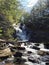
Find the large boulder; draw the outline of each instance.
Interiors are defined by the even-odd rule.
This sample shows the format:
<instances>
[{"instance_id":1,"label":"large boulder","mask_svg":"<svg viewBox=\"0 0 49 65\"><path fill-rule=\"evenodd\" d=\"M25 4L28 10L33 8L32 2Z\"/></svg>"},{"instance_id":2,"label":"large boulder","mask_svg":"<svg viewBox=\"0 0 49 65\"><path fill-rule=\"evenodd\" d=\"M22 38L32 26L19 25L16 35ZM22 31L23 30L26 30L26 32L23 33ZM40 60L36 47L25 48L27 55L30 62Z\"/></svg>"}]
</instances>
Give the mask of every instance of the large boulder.
<instances>
[{"instance_id":1,"label":"large boulder","mask_svg":"<svg viewBox=\"0 0 49 65\"><path fill-rule=\"evenodd\" d=\"M11 56L12 54L11 50L9 48L5 48L7 49L0 50L0 59L2 57Z\"/></svg>"}]
</instances>

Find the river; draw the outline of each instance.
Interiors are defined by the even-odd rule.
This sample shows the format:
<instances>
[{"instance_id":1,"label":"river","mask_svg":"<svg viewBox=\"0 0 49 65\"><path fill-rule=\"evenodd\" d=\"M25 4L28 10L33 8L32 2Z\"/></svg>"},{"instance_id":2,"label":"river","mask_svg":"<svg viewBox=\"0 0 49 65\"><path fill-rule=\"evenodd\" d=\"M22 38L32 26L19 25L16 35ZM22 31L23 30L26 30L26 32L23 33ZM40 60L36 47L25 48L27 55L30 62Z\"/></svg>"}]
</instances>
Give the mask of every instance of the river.
<instances>
[{"instance_id":1,"label":"river","mask_svg":"<svg viewBox=\"0 0 49 65\"><path fill-rule=\"evenodd\" d=\"M7 58L6 61L4 60L4 61L0 62L0 65L49 65L49 63L48 62L45 62L45 59L49 58L49 55L47 56L46 54L45 56L40 56L40 55L39 56L37 52L38 52L38 50L30 48L35 45L36 43L33 43L33 42L29 44L26 43L26 45L24 43L22 43L21 47L25 47L26 50L25 50L25 52L23 52L23 56L21 57L26 60L26 62L22 62L22 63L14 63L13 61L14 61L15 59L12 60L12 61L7 59ZM26 36L25 25L24 26L22 26L22 29L20 28L20 24L16 26L15 24L14 27L16 31L16 33L18 40L24 41L24 40L28 41L29 38ZM31 58L33 57L37 62L32 62L27 59L31 57ZM44 46L42 42L40 45L38 46L39 48L44 49ZM26 52L31 51L32 53L28 55L28 53ZM42 59L44 59L42 60ZM49 49L48 49L49 50ZM9 58L10 59L10 58ZM44 61L43 61L44 60Z\"/></svg>"}]
</instances>

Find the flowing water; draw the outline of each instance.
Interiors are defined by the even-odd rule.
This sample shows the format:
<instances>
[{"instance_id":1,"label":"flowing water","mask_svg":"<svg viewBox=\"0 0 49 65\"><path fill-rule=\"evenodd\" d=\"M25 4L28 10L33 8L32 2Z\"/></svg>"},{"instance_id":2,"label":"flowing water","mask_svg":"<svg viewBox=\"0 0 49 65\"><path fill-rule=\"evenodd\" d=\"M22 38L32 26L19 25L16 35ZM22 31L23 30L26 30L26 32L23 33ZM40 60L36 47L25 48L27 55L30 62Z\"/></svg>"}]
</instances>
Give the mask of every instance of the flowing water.
<instances>
[{"instance_id":1,"label":"flowing water","mask_svg":"<svg viewBox=\"0 0 49 65\"><path fill-rule=\"evenodd\" d=\"M34 56L32 57L36 58L40 57L41 59L45 57L44 56L42 57L39 55L37 53L38 50L36 50L29 47L32 46L36 43L31 43L29 44L31 45L27 44L25 46L23 42L21 46L26 48L26 51L22 54L25 54L21 57L27 60L25 61L27 62L21 63L16 63L16 64L12 62L14 61L10 62L6 62L4 61L0 62L0 65L49 65L49 64L45 64L47 63L42 61L43 60L37 60L40 62L38 63L39 62L35 63L28 61L28 57L30 56ZM26 35L25 25L22 26L22 30L20 27L20 23L18 26L14 25L14 27L16 31L17 38L22 41L24 40L28 40L29 39ZM43 49L44 47L43 43L39 45L39 48ZM31 51L33 53L29 55L28 56L27 51ZM48 57L49 57L49 56L48 55Z\"/></svg>"},{"instance_id":2,"label":"flowing water","mask_svg":"<svg viewBox=\"0 0 49 65\"><path fill-rule=\"evenodd\" d=\"M28 36L27 38L26 33L25 25L22 25L22 28L20 24L16 25L18 26L14 25L15 31L16 29L16 34L18 39L23 41L24 40L28 40Z\"/></svg>"}]
</instances>

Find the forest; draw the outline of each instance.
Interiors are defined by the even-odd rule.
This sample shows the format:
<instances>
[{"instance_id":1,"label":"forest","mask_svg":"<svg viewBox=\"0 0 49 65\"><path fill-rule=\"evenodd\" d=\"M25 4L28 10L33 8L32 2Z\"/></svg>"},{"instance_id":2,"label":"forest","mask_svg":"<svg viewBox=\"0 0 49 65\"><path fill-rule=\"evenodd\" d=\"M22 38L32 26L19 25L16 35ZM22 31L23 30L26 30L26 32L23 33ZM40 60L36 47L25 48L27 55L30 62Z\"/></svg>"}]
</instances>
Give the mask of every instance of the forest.
<instances>
[{"instance_id":1,"label":"forest","mask_svg":"<svg viewBox=\"0 0 49 65\"><path fill-rule=\"evenodd\" d=\"M3 39L10 40L14 40L12 41L16 40L15 33L16 33L15 30L12 25L13 25L15 22L17 26L18 23L22 23L25 24L27 32L27 34L30 34L30 36L29 40L33 42L37 42L38 44L38 42L49 43L49 1L48 0L44 1L46 0L41 1L43 0L39 0L37 4L33 7L30 13L29 13L24 10L23 9L21 4L20 1L16 0L0 0L0 38ZM22 16L24 18L22 21ZM27 31L31 31L31 35L30 32Z\"/></svg>"}]
</instances>

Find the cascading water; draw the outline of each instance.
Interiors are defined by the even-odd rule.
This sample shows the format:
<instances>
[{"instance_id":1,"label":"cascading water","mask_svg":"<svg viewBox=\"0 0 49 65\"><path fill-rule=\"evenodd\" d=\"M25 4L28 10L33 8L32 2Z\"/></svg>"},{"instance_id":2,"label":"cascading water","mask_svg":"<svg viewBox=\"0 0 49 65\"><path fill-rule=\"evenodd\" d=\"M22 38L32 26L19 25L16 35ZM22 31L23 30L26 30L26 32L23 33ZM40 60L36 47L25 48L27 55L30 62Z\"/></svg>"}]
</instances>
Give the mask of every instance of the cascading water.
<instances>
[{"instance_id":1,"label":"cascading water","mask_svg":"<svg viewBox=\"0 0 49 65\"><path fill-rule=\"evenodd\" d=\"M14 24L13 26L14 26L14 28L16 30L16 36L17 36L18 40L24 41L25 40L26 41L27 40L28 42L31 33L32 34L32 32L31 31L28 31L26 30L25 24L18 24L18 25L16 25ZM30 50L31 52L35 53L35 56L38 57L37 51L35 49L32 49L29 47L30 45L27 47L24 46L24 44L21 45L21 46L26 48L26 51ZM39 45L39 47L40 49L44 49L44 44L43 43ZM32 64L35 65L35 64L31 63L29 61L26 63L29 65L31 64L32 65ZM41 62L42 64L39 64L39 65L45 65L45 62ZM35 45L35 43L31 43ZM32 47L33 45L31 45ZM41 58L41 59L43 59ZM27 32L26 32L27 31ZM40 55L39 55L40 56ZM43 58L44 58L44 57ZM28 64L29 63L29 64ZM37 65L37 64L36 65Z\"/></svg>"},{"instance_id":2,"label":"cascading water","mask_svg":"<svg viewBox=\"0 0 49 65\"><path fill-rule=\"evenodd\" d=\"M23 42L21 46L21 47L25 47L26 51L25 49L24 56L21 57L25 59L26 59L27 62L26 62L22 64L19 65L47 65L47 63L45 62L43 62L43 60L46 61L49 57L49 55L43 56L38 55L37 52L38 50L32 48L31 46L33 46L37 44L35 43L31 42L33 43L29 42L31 44L27 44L27 42L25 46ZM19 40L23 41L26 40L28 41L29 39L29 33L27 37L26 30L24 23L23 25L18 24L18 25L13 24L15 25L13 25L15 30L16 30L16 34ZM7 60L0 62L1 65L6 65L6 62L4 61L8 61L9 63L9 60L11 64L7 64L10 65L16 65L14 64L16 63L12 64L13 63L13 61L14 57L10 58L7 59ZM43 44L44 43L40 44L38 45L40 46L36 46L42 49L43 50L45 50ZM31 58L31 61L34 57L35 61L37 60L37 63L34 63L30 61L28 61L28 58ZM30 53L29 57L27 52L30 51L33 53L31 55ZM31 33L30 30L29 32ZM11 62L12 59L12 63ZM46 49L46 51L47 51L47 50ZM39 62L39 63L38 64L38 62Z\"/></svg>"},{"instance_id":3,"label":"cascading water","mask_svg":"<svg viewBox=\"0 0 49 65\"><path fill-rule=\"evenodd\" d=\"M14 27L16 31L16 35L18 39L23 41L24 40L28 40L27 36L26 35L25 24L21 25L19 24L16 26L15 24Z\"/></svg>"}]
</instances>

